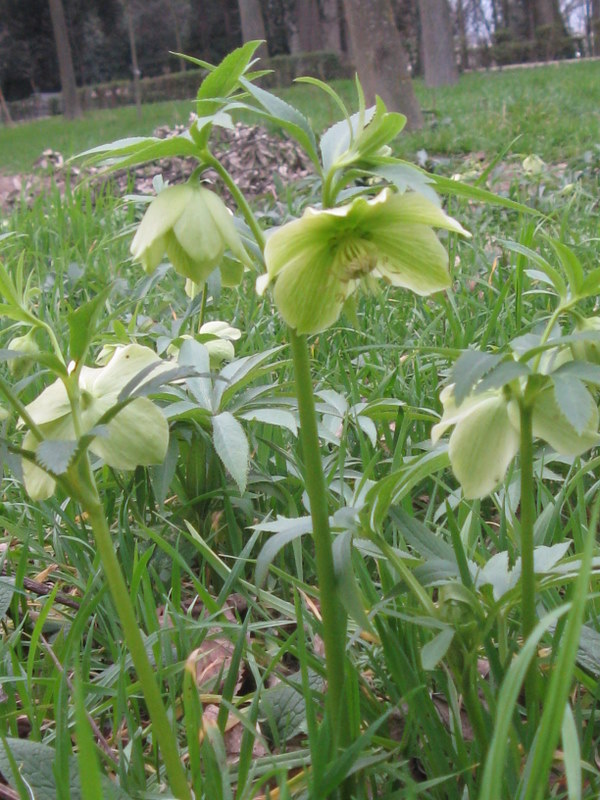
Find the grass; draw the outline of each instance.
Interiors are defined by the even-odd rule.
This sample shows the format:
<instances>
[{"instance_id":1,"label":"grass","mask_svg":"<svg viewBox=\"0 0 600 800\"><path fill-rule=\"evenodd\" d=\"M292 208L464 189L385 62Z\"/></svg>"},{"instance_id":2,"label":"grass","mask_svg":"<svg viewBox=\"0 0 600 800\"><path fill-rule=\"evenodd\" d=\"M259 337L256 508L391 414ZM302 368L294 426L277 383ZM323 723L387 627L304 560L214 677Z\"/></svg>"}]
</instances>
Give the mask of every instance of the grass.
<instances>
[{"instance_id":1,"label":"grass","mask_svg":"<svg viewBox=\"0 0 600 800\"><path fill-rule=\"evenodd\" d=\"M443 94L418 88L425 108L436 111L437 126L398 141L407 155L423 147L460 165L471 148L494 155L522 136L498 167L504 196L528 204L538 215L453 197L449 209L473 235L471 241L443 235L453 269L453 286L445 294L423 299L393 288L360 299L355 313L310 340L328 501L340 545L352 533L353 548L339 547L340 591L351 611L344 690L352 749L331 761L321 717L325 706L319 594L310 536L293 536L295 520L307 514L303 454L293 431L296 408L286 331L269 297L254 293L254 274L246 274L240 291L210 288L205 317L226 320L242 331L235 356L256 358L218 376L201 365L192 383L162 390L156 399L171 415L171 446L164 465L127 472L100 466L95 474L129 593L196 798L322 798L333 795L347 771L355 769L354 796L360 800L597 798L600 791L598 693L600 638L597 563L587 575L596 530L589 512L598 491L599 448L589 448L579 456L560 456L538 439L534 453L535 543L546 564L537 576L536 607L541 623L525 644L521 639L520 581L515 578L521 547L520 462L515 460L497 490L482 500L465 500L443 450L431 452L430 430L442 410L439 395L462 349L505 354L511 341L545 323L559 301L539 266L524 255L528 246L560 271L559 258L543 234L559 238L579 260L586 277L598 268L598 117L598 63L465 76ZM169 797L155 735L119 621L119 600L109 598L85 513L61 493L34 504L22 488L19 459L7 452L22 435L11 420L2 434L6 467L0 500L0 687L0 772L21 798L47 795L68 799ZM180 277L168 267L147 277L127 256L137 210L107 193L51 191L6 218L1 231L21 234L1 241L0 282L23 271L28 307L53 329L64 353L73 335L68 315L110 286L88 363L107 345L135 341L165 353L169 343L198 324L198 303L191 306ZM69 152L187 118L188 105L150 106L141 128L132 109L99 113L67 127L58 119L0 131L1 138L21 134L15 163L31 164L40 143ZM252 454L246 488L233 478L240 437L228 451L217 444L218 416L239 421ZM5 365L1 374L28 404L51 380L48 362L16 378ZM306 205L305 189L294 187L285 203L261 204L262 219L274 225ZM274 555L261 587L255 586L257 559L279 528L289 542ZM566 169L529 175L513 155L532 152ZM27 329L5 304L1 324L2 347ZM525 702L519 691L530 662L538 664L537 695ZM285 97L305 109L314 109L314 89L296 85ZM579 304L582 316L597 314L596 291ZM325 102L316 125L323 128L335 113ZM211 412L201 405L208 380L212 394ZM559 320L566 334L576 321L566 312ZM597 385L597 363L586 372L590 387ZM354 619L367 612L370 623L363 632ZM544 740L535 739L535 717L541 718ZM586 353L597 362L597 342L589 341ZM51 344L41 330L36 341L43 350ZM572 377L567 394L577 395L578 380ZM485 566L491 584L475 580Z\"/></svg>"},{"instance_id":2,"label":"grass","mask_svg":"<svg viewBox=\"0 0 600 800\"><path fill-rule=\"evenodd\" d=\"M573 159L595 148L600 138L600 62L579 62L533 68L461 75L458 85L435 90L425 88L420 80L415 81L415 89L427 119L426 130L403 138L400 145L408 157L425 148L429 153L449 156L481 152L492 158L510 146L509 152L527 155L535 153L548 162ZM13 173L28 171L46 147L57 150L67 157L102 143L133 135L150 135L158 125L185 123L194 107L191 103L181 101L144 105L140 122L133 107L90 112L81 120L67 124L59 117L0 128L0 172ZM339 112L331 100L314 88L297 84L281 91L281 96L307 114L316 130L323 130L338 118ZM335 81L331 83L352 108L355 102L354 88L351 81ZM477 97L477 106L473 107L473 97Z\"/></svg>"}]
</instances>

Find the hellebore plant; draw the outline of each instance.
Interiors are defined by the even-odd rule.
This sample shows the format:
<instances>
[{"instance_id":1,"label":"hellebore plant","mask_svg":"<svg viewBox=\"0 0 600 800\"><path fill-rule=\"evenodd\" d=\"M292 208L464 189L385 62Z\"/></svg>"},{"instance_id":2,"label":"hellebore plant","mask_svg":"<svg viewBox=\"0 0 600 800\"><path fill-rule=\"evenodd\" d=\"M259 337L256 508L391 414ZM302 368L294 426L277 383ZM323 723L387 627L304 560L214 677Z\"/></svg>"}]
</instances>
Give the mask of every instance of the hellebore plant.
<instances>
[{"instance_id":1,"label":"hellebore plant","mask_svg":"<svg viewBox=\"0 0 600 800\"><path fill-rule=\"evenodd\" d=\"M333 126L317 142L311 127L299 112L255 85L249 69L258 43L252 41L230 55L216 68L196 62L210 71L197 94L197 118L183 135L167 139L124 140L89 152L95 161L123 167L173 154L196 157L199 164L189 184L165 188L149 205L131 245L132 257L151 273L166 255L176 272L195 284L190 293L195 294L214 269L221 269L224 285L239 282L252 253L260 273L256 288L262 293L272 283L275 305L288 326L295 373L306 486L309 499L321 607L327 683L326 712L332 756L350 735L345 698L346 613L340 601L334 564L329 512L306 335L322 332L335 323L346 305L354 302L358 288L372 289L376 280L426 296L451 286L447 252L433 228L469 236L459 223L443 211L427 177L421 171L392 156L389 145L406 123L402 114L389 113L380 99L368 110L358 81L359 112L351 116L333 89L313 79L305 79L325 90L343 111L345 119ZM213 126L232 126L231 113L243 108L277 123L303 147L321 181L321 204L307 209L302 216L265 235L239 187L209 149L209 141ZM215 170L230 192L254 241L245 247L229 212L217 196L198 183L204 170ZM227 250L234 260L228 265L222 258ZM350 786L345 783L341 794L349 796Z\"/></svg>"},{"instance_id":2,"label":"hellebore plant","mask_svg":"<svg viewBox=\"0 0 600 800\"><path fill-rule=\"evenodd\" d=\"M531 634L536 624L534 550L535 501L533 460L535 439L541 439L562 456L577 457L600 443L600 416L593 392L600 386L600 370L596 362L600 330L595 317L586 319L577 308L578 303L598 293L598 277L592 274L587 280L575 254L556 240L547 239L559 259L566 278L538 254L521 245L505 244L534 260L557 295L557 306L541 332L527 334L514 340L507 355L465 351L454 367L454 383L444 388L440 397L443 407L442 419L431 429L434 443L450 428L449 457L455 475L467 499L484 498L503 481L510 464L518 452L520 460L521 628L524 640ZM526 685L529 716L534 724L538 714L536 665L529 670ZM564 336L558 325L560 317L575 319L573 333Z\"/></svg>"}]
</instances>

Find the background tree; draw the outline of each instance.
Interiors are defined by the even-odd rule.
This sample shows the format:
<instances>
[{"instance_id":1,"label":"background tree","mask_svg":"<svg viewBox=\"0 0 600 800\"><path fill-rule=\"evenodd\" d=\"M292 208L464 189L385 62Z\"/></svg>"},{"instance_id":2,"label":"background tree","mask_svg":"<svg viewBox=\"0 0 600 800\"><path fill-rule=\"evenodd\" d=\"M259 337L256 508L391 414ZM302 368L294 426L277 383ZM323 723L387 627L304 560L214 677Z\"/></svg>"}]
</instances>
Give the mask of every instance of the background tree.
<instances>
[{"instance_id":1,"label":"background tree","mask_svg":"<svg viewBox=\"0 0 600 800\"><path fill-rule=\"evenodd\" d=\"M58 60L63 102L63 113L66 118L71 119L81 116L82 111L78 96L70 44L62 0L49 0L49 6Z\"/></svg>"},{"instance_id":2,"label":"background tree","mask_svg":"<svg viewBox=\"0 0 600 800\"><path fill-rule=\"evenodd\" d=\"M311 52L323 49L321 21L319 7L317 0L296 0L296 24L298 35L298 45L301 52Z\"/></svg>"},{"instance_id":3,"label":"background tree","mask_svg":"<svg viewBox=\"0 0 600 800\"><path fill-rule=\"evenodd\" d=\"M376 95L380 95L390 110L403 112L407 118L407 127L414 130L423 126L423 119L414 91L410 75L408 58L399 32L396 26L390 0L344 0L344 9L354 61L368 102L373 103Z\"/></svg>"},{"instance_id":4,"label":"background tree","mask_svg":"<svg viewBox=\"0 0 600 800\"><path fill-rule=\"evenodd\" d=\"M243 43L254 40L267 40L267 35L260 0L238 0L241 30ZM257 57L264 57L268 55L268 49L266 44L260 46L256 53Z\"/></svg>"},{"instance_id":5,"label":"background tree","mask_svg":"<svg viewBox=\"0 0 600 800\"><path fill-rule=\"evenodd\" d=\"M418 0L421 24L421 34L425 85L432 87L456 83L458 79L458 70L456 60L451 15L448 0Z\"/></svg>"}]
</instances>

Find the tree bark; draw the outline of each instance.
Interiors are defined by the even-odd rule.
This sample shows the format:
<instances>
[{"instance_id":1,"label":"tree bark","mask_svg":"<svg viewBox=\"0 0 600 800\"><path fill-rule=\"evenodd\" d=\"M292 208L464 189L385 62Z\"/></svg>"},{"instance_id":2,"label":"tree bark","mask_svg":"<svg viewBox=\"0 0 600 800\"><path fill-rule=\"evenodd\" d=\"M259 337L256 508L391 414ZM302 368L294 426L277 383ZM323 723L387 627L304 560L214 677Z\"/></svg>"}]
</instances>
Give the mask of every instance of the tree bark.
<instances>
[{"instance_id":1,"label":"tree bark","mask_svg":"<svg viewBox=\"0 0 600 800\"><path fill-rule=\"evenodd\" d=\"M591 9L591 21L593 44L593 56L600 56L600 0L592 0Z\"/></svg>"},{"instance_id":2,"label":"tree bark","mask_svg":"<svg viewBox=\"0 0 600 800\"><path fill-rule=\"evenodd\" d=\"M137 48L135 34L135 28L132 9L129 1L127 0L126 5L126 10L128 33L129 39L134 91L136 110L138 120L141 120L142 113L141 108L141 98L140 71L137 56Z\"/></svg>"},{"instance_id":3,"label":"tree bark","mask_svg":"<svg viewBox=\"0 0 600 800\"><path fill-rule=\"evenodd\" d=\"M242 37L244 43L255 40L262 40L266 42L267 36L261 7L260 0L238 0ZM256 55L262 58L268 56L268 50L266 44L262 44L256 52Z\"/></svg>"},{"instance_id":4,"label":"tree bark","mask_svg":"<svg viewBox=\"0 0 600 800\"><path fill-rule=\"evenodd\" d=\"M454 43L450 10L447 0L419 0L419 8L421 20L421 32L423 49L424 71L425 86L434 87L456 83L458 79L458 72L454 50Z\"/></svg>"},{"instance_id":5,"label":"tree bark","mask_svg":"<svg viewBox=\"0 0 600 800\"><path fill-rule=\"evenodd\" d=\"M62 0L49 0L49 4L52 26L56 46L60 77L63 102L63 113L66 118L73 119L81 116L82 112L76 84L71 50Z\"/></svg>"},{"instance_id":6,"label":"tree bark","mask_svg":"<svg viewBox=\"0 0 600 800\"><path fill-rule=\"evenodd\" d=\"M323 49L321 22L317 0L296 0L296 22L299 48L301 52L313 52Z\"/></svg>"},{"instance_id":7,"label":"tree bark","mask_svg":"<svg viewBox=\"0 0 600 800\"><path fill-rule=\"evenodd\" d=\"M337 53L342 53L341 20L341 10L338 0L322 0L321 5L322 14L321 18L323 49Z\"/></svg>"},{"instance_id":8,"label":"tree bark","mask_svg":"<svg viewBox=\"0 0 600 800\"><path fill-rule=\"evenodd\" d=\"M344 0L344 10L356 68L368 102L373 104L376 94L380 96L389 110L402 112L407 118L407 128L414 130L422 127L423 120L420 108L415 96L410 75L408 58L399 32L396 27L390 0Z\"/></svg>"}]
</instances>

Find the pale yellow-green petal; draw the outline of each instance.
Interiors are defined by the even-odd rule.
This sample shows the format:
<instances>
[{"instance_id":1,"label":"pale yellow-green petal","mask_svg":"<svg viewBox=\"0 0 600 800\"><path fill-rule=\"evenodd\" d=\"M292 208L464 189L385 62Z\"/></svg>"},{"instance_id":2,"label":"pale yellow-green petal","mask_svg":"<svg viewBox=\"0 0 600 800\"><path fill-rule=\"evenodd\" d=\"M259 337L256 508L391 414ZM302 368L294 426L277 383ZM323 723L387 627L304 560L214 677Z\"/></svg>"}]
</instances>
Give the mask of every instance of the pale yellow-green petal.
<instances>
[{"instance_id":1,"label":"pale yellow-green petal","mask_svg":"<svg viewBox=\"0 0 600 800\"><path fill-rule=\"evenodd\" d=\"M408 225L398 224L393 233L388 231L380 232L375 241L380 255L377 269L383 278L393 285L409 289L417 294L425 296L448 288L451 284L448 268L448 254L431 228L420 225Z\"/></svg>"},{"instance_id":2,"label":"pale yellow-green petal","mask_svg":"<svg viewBox=\"0 0 600 800\"><path fill-rule=\"evenodd\" d=\"M315 259L322 259L326 253L332 258L335 252L331 243L331 238L335 236L339 221L329 213L308 209L300 219L287 223L268 236L264 254L268 273L271 279L277 277L280 271L289 267L300 266L307 261Z\"/></svg>"},{"instance_id":3,"label":"pale yellow-green petal","mask_svg":"<svg viewBox=\"0 0 600 800\"><path fill-rule=\"evenodd\" d=\"M220 234L226 247L243 263L249 265L250 261L234 223L233 217L221 199L215 193L205 190L204 200L214 223Z\"/></svg>"},{"instance_id":4,"label":"pale yellow-green petal","mask_svg":"<svg viewBox=\"0 0 600 800\"><path fill-rule=\"evenodd\" d=\"M197 190L193 192L191 199L173 226L173 233L180 244L194 262L208 262L215 265L224 253L225 245L220 230L214 223L204 198L204 194Z\"/></svg>"},{"instance_id":5,"label":"pale yellow-green petal","mask_svg":"<svg viewBox=\"0 0 600 800\"><path fill-rule=\"evenodd\" d=\"M110 466L117 469L131 470L138 466L146 466L162 463L166 454L169 438L168 423L158 407L147 398L137 398L117 414L117 415L108 425L108 435L95 437L89 449L101 458Z\"/></svg>"},{"instance_id":6,"label":"pale yellow-green petal","mask_svg":"<svg viewBox=\"0 0 600 800\"><path fill-rule=\"evenodd\" d=\"M216 266L221 257L222 253L217 253L216 257L211 260L204 258L201 260L194 259L181 244L172 230L165 235L167 255L177 273L199 285L204 284Z\"/></svg>"},{"instance_id":7,"label":"pale yellow-green petal","mask_svg":"<svg viewBox=\"0 0 600 800\"><path fill-rule=\"evenodd\" d=\"M22 469L24 486L30 498L35 501L41 501L49 499L54 493L56 486L54 479L46 472L35 464L27 459L23 458L21 463ZM23 440L22 446L24 450L36 451L38 443L35 437L28 431Z\"/></svg>"},{"instance_id":8,"label":"pale yellow-green petal","mask_svg":"<svg viewBox=\"0 0 600 800\"><path fill-rule=\"evenodd\" d=\"M588 428L579 434L563 415L557 405L552 387L548 387L538 395L535 401L533 412L533 435L544 440L557 452L563 455L577 456L600 443L600 437L598 433L599 415L597 407L593 405L591 409L591 416Z\"/></svg>"},{"instance_id":9,"label":"pale yellow-green petal","mask_svg":"<svg viewBox=\"0 0 600 800\"><path fill-rule=\"evenodd\" d=\"M465 416L459 421L451 435L449 443L449 455L453 471L461 485L465 497L469 499L482 498L491 492L503 479L509 464L519 449L519 433L511 423L507 411L506 401L500 394L487 398L478 404L469 415Z\"/></svg>"},{"instance_id":10,"label":"pale yellow-green petal","mask_svg":"<svg viewBox=\"0 0 600 800\"><path fill-rule=\"evenodd\" d=\"M39 396L26 406L26 409L33 421L38 425L42 425L54 421L63 417L71 412L71 408L66 390L62 380L59 379L44 389Z\"/></svg>"},{"instance_id":11,"label":"pale yellow-green petal","mask_svg":"<svg viewBox=\"0 0 600 800\"><path fill-rule=\"evenodd\" d=\"M156 367L144 379L141 384L156 377L160 373L170 370L172 366L159 358L154 351L147 347L136 344L132 344L117 349L105 368L94 370L95 378L89 390L98 398L109 396L112 405L123 388L139 373L151 365Z\"/></svg>"},{"instance_id":12,"label":"pale yellow-green petal","mask_svg":"<svg viewBox=\"0 0 600 800\"><path fill-rule=\"evenodd\" d=\"M389 197L385 203L380 204L374 208L371 221L376 235L384 228L391 227L398 223L407 224L414 224L447 229L468 237L472 235L463 228L458 221L446 214L444 210L430 201L418 192L407 192L402 194L395 194Z\"/></svg>"},{"instance_id":13,"label":"pale yellow-green petal","mask_svg":"<svg viewBox=\"0 0 600 800\"><path fill-rule=\"evenodd\" d=\"M331 268L331 261L325 256L320 259L300 260L279 272L274 289L275 304L286 323L300 334L314 334L326 329L336 321L347 298L355 288L355 282L341 282L334 274Z\"/></svg>"},{"instance_id":14,"label":"pale yellow-green petal","mask_svg":"<svg viewBox=\"0 0 600 800\"><path fill-rule=\"evenodd\" d=\"M457 407L454 392L455 387L453 383L443 388L440 394L440 398L443 408L443 413L440 421L433 426L431 432L431 437L434 444L443 436L447 429L472 413L473 409L484 401L493 396L498 396L498 392L489 392L481 394L470 395L464 399L461 404Z\"/></svg>"},{"instance_id":15,"label":"pale yellow-green petal","mask_svg":"<svg viewBox=\"0 0 600 800\"><path fill-rule=\"evenodd\" d=\"M153 244L162 237L171 229L188 204L193 190L189 184L165 188L152 202L147 209L131 244L130 251L135 260L141 260L145 252L152 248Z\"/></svg>"}]
</instances>

